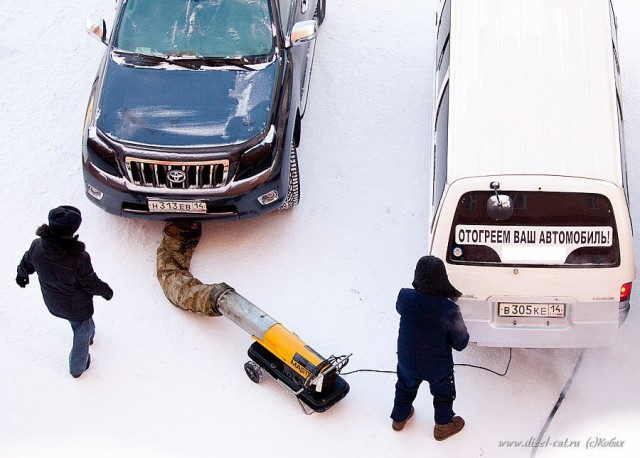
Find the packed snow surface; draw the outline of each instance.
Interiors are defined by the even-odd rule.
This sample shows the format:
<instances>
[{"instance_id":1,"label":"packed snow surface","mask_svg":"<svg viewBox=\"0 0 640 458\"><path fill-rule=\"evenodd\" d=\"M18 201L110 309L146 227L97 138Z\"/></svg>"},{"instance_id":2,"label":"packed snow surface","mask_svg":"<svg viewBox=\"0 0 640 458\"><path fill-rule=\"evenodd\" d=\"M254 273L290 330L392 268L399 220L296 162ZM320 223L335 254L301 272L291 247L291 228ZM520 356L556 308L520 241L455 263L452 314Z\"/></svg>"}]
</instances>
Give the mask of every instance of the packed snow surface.
<instances>
[{"instance_id":1,"label":"packed snow surface","mask_svg":"<svg viewBox=\"0 0 640 458\"><path fill-rule=\"evenodd\" d=\"M325 413L305 416L294 397L271 378L256 386L242 370L252 338L226 318L208 318L177 309L166 300L155 277L155 253L162 235L163 223L122 219L104 213L85 198L81 169L81 133L88 94L105 47L84 33L84 19L89 14L105 17L110 28L113 0L46 1L2 2L0 18L2 181L3 292L0 309L0 457L281 457L321 456L344 457L527 457L532 448L512 444L536 439L578 358L579 350L514 349L510 369L505 377L469 367L458 367L455 409L468 423L462 432L442 443L433 440L433 410L427 385L417 395L415 416L401 433L392 431L390 422L395 376L367 371L345 376L352 388L348 396ZM293 211L272 213L258 219L229 223L207 223L192 265L193 274L206 283L226 282L324 355L354 353L346 370L365 369L395 370L398 316L393 305L399 288L410 286L416 260L426 252L428 185L436 1L329 0L327 18L318 37L312 81L299 154L302 189L301 204ZM640 398L637 394L640 377L640 293L635 292L629 317L612 347L586 350L583 363L536 456L639 456ZM67 360L71 342L70 324L47 313L34 275L24 291L15 284L15 267L51 208L63 204L75 205L84 212L80 236L87 245L98 275L112 286L116 296L108 303L97 297L95 319L97 329L90 369L77 380L69 376ZM640 97L635 83L640 80L640 1L616 0L631 201L640 202ZM504 371L510 350L473 347L455 355L456 361ZM636 206L631 207L635 228L640 227Z\"/></svg>"}]
</instances>

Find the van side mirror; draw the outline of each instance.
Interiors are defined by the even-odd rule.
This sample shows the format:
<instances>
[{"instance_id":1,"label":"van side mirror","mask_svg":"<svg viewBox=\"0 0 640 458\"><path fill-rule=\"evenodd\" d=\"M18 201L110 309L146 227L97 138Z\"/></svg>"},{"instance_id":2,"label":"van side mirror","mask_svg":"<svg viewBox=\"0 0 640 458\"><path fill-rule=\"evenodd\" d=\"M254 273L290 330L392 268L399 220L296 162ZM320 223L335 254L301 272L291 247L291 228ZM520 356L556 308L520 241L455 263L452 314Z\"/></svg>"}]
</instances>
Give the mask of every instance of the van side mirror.
<instances>
[{"instance_id":1,"label":"van side mirror","mask_svg":"<svg viewBox=\"0 0 640 458\"><path fill-rule=\"evenodd\" d=\"M86 30L89 35L107 45L106 36L106 24L105 20L101 18L97 19L90 16L86 18L85 25Z\"/></svg>"},{"instance_id":2,"label":"van side mirror","mask_svg":"<svg viewBox=\"0 0 640 458\"><path fill-rule=\"evenodd\" d=\"M308 20L295 23L292 29L290 38L289 43L290 46L295 46L300 44L309 42L316 38L318 31L318 25L316 20Z\"/></svg>"}]
</instances>

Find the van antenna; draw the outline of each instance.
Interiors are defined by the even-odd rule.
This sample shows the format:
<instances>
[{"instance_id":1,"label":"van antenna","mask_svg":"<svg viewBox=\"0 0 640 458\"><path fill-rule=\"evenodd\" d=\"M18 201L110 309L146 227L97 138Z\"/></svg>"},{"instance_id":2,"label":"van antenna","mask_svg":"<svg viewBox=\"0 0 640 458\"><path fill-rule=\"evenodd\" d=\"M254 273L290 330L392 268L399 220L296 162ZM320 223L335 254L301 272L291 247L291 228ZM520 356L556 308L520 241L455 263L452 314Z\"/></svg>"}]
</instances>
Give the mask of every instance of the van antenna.
<instances>
[{"instance_id":1,"label":"van antenna","mask_svg":"<svg viewBox=\"0 0 640 458\"><path fill-rule=\"evenodd\" d=\"M492 181L490 184L490 188L495 191L495 195L498 203L498 206L501 207L503 206L502 202L499 197L498 190L500 187L500 183L496 181Z\"/></svg>"}]
</instances>

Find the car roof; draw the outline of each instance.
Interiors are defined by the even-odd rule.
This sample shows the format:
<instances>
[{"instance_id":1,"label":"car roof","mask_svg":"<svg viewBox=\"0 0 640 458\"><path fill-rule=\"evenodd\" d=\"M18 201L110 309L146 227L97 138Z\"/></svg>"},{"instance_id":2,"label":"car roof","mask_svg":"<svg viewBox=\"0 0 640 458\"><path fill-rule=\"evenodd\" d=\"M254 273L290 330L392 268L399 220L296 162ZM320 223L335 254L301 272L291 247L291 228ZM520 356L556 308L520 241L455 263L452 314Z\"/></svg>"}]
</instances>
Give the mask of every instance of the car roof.
<instances>
[{"instance_id":1,"label":"car roof","mask_svg":"<svg viewBox=\"0 0 640 458\"><path fill-rule=\"evenodd\" d=\"M501 0L452 0L451 39L448 181L471 176L510 174L559 175L602 179L621 185L622 177L619 142L614 61L608 0L565 0L561 1Z\"/></svg>"}]
</instances>

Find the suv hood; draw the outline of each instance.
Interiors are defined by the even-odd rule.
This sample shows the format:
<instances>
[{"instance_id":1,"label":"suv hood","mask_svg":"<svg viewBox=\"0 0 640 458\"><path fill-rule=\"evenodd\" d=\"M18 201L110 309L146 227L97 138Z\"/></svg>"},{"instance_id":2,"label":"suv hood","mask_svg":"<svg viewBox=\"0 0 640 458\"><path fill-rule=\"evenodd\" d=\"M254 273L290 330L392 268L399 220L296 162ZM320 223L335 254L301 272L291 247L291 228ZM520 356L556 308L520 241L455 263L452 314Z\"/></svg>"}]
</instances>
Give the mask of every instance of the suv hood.
<instances>
[{"instance_id":1,"label":"suv hood","mask_svg":"<svg viewBox=\"0 0 640 458\"><path fill-rule=\"evenodd\" d=\"M233 145L247 141L264 131L269 119L277 72L277 60L258 70L210 68L203 70L150 68L122 65L108 58L104 72L96 125L99 130L117 140L140 144L172 147Z\"/></svg>"}]
</instances>

